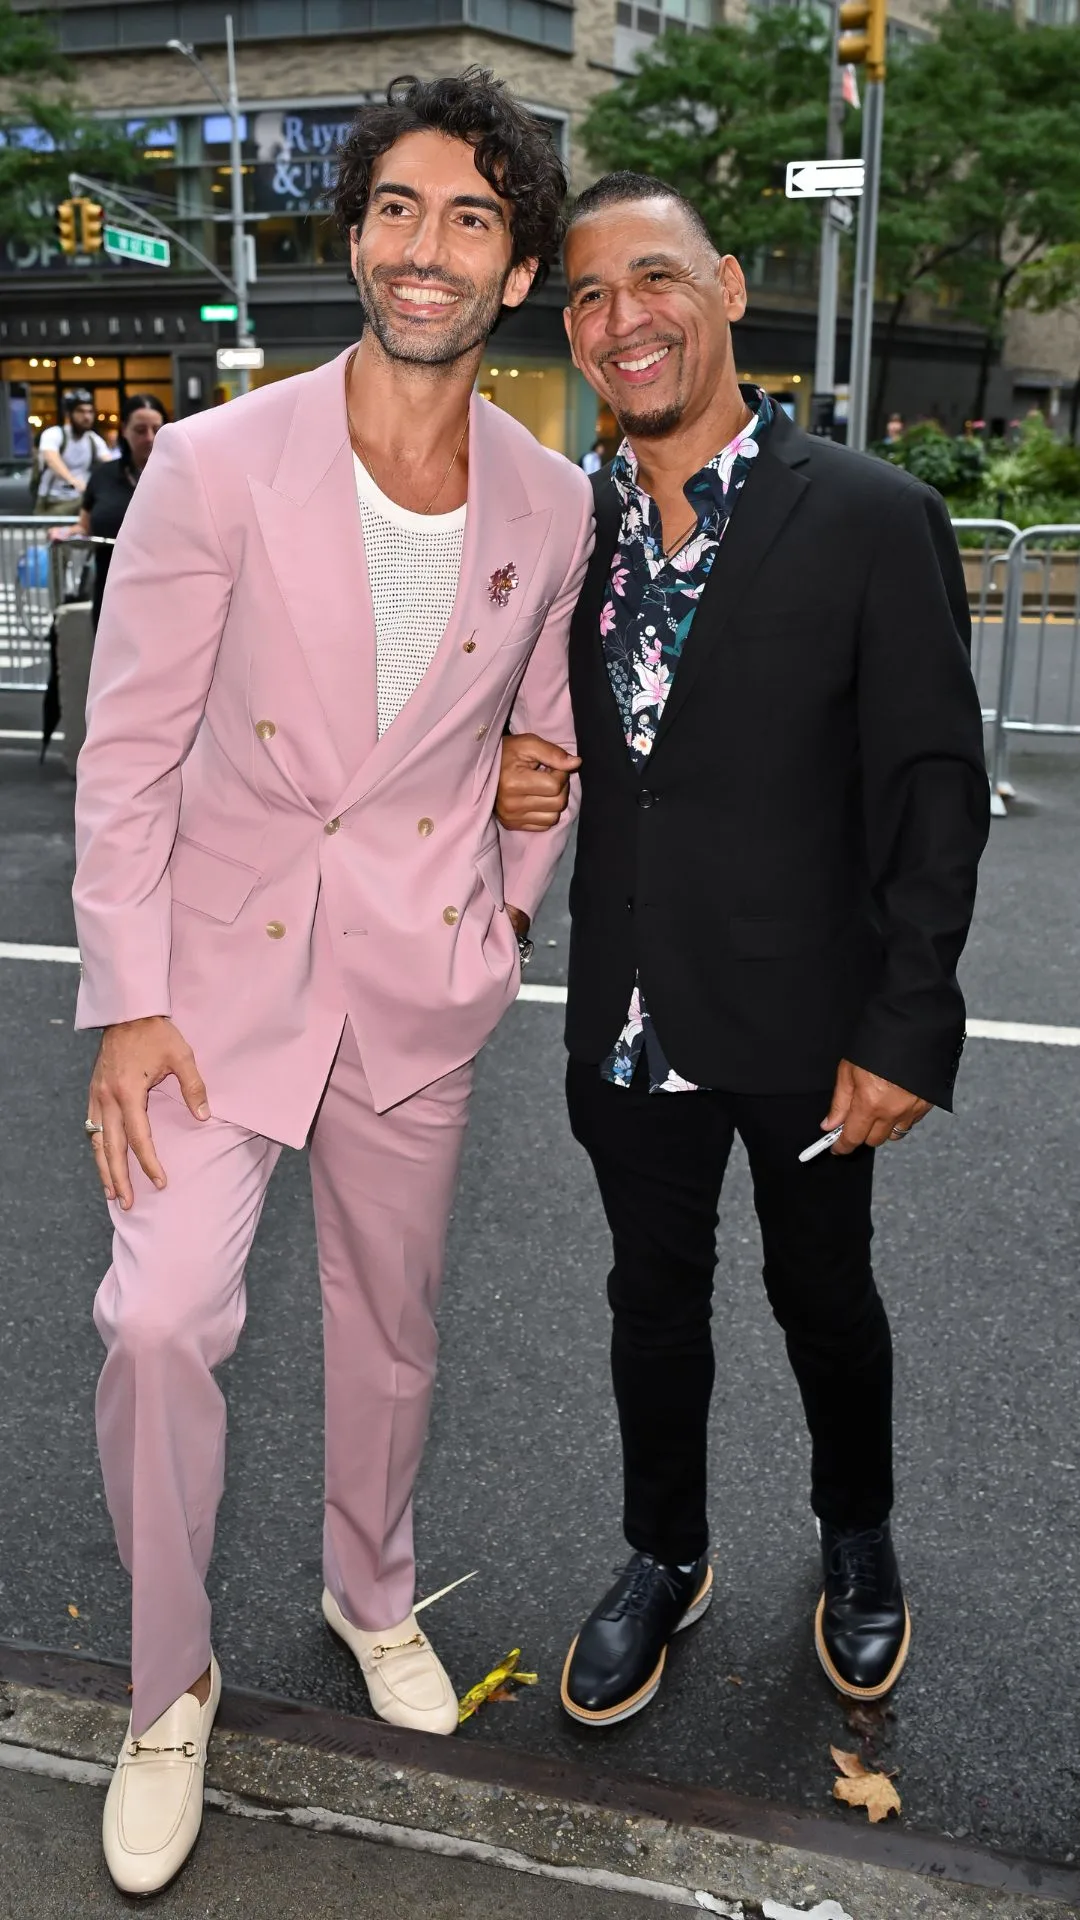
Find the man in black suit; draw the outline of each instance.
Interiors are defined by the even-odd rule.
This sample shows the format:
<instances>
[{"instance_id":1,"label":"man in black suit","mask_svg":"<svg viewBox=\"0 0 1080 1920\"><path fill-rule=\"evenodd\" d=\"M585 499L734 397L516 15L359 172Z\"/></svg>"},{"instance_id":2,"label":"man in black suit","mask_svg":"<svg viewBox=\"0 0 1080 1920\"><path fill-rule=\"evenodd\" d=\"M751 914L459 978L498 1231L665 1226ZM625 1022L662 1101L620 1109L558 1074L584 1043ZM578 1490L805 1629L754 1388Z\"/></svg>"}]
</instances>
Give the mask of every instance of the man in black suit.
<instances>
[{"instance_id":1,"label":"man in black suit","mask_svg":"<svg viewBox=\"0 0 1080 1920\"><path fill-rule=\"evenodd\" d=\"M966 1018L955 970L969 927L989 816L980 713L969 667L970 624L963 576L946 508L937 494L892 466L802 433L758 389L738 387L730 328L746 309L744 276L677 193L647 176L612 174L578 199L567 238L568 326L574 360L626 435L615 461L595 477L597 542L571 633L569 666L581 765L581 813L573 886L567 1029L571 1128L591 1158L614 1241L612 1370L623 1444L629 1565L583 1626L566 1659L561 1700L575 1720L601 1726L638 1712L658 1690L670 1637L707 1608L706 1432L714 1369L710 1317L719 1190L735 1134L747 1148L764 1248L764 1281L802 1396L812 1447L811 1488L825 1571L814 1636L824 1671L846 1695L875 1700L894 1686L908 1653L910 1623L892 1542L891 1337L870 1264L873 1149L901 1140L934 1107L950 1108ZM500 811L505 824L537 831L559 817L573 760L526 736L506 743ZM832 1150L801 1163L800 1151L838 1127Z\"/></svg>"}]
</instances>

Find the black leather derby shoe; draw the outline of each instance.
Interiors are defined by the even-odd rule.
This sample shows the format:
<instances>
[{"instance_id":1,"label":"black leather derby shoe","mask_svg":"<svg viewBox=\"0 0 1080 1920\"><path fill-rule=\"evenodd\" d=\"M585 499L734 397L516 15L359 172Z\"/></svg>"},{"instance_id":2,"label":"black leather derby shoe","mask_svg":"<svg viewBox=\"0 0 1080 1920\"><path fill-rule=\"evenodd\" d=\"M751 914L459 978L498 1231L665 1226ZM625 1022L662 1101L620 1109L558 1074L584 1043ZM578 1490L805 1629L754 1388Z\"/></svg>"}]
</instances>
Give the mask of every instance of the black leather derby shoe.
<instances>
[{"instance_id":1,"label":"black leather derby shoe","mask_svg":"<svg viewBox=\"0 0 1080 1920\"><path fill-rule=\"evenodd\" d=\"M704 1556L687 1573L636 1551L610 1590L590 1616L570 1648L562 1675L561 1697L564 1708L576 1721L595 1726L610 1725L632 1716L648 1704L660 1686L671 1636L701 1618L712 1598L713 1573Z\"/></svg>"},{"instance_id":2,"label":"black leather derby shoe","mask_svg":"<svg viewBox=\"0 0 1080 1920\"><path fill-rule=\"evenodd\" d=\"M821 1522L821 1537L824 1571L824 1591L818 1605L815 1622L815 1640L819 1659L829 1679L844 1695L873 1701L889 1693L899 1677L910 1649L911 1627L888 1522L872 1530L844 1531Z\"/></svg>"}]
</instances>

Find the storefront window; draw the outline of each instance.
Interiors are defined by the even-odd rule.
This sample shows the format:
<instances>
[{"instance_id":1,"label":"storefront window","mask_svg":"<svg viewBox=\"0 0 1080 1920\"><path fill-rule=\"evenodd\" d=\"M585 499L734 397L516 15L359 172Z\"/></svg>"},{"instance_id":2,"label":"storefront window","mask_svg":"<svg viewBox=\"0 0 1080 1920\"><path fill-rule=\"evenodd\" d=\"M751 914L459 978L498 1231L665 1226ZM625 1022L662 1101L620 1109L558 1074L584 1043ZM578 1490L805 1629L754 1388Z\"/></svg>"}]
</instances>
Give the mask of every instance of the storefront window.
<instances>
[{"instance_id":1,"label":"storefront window","mask_svg":"<svg viewBox=\"0 0 1080 1920\"><path fill-rule=\"evenodd\" d=\"M25 390L28 406L28 422L35 439L42 428L63 422L63 394L76 389L91 392L98 431L112 444L119 428L122 403L128 393L153 393L170 416L173 405L172 363L169 356L73 356L61 358L36 356L0 359L0 382Z\"/></svg>"}]
</instances>

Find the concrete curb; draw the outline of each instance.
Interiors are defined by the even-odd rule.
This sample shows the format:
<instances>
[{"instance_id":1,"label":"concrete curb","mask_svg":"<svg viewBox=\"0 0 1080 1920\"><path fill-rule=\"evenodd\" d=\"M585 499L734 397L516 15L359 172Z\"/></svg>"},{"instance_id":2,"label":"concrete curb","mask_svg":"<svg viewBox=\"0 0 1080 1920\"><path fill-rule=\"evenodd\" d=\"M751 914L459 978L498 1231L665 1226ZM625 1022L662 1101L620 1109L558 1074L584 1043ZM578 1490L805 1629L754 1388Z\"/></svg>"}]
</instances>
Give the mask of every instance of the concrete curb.
<instances>
[{"instance_id":1,"label":"concrete curb","mask_svg":"<svg viewBox=\"0 0 1080 1920\"><path fill-rule=\"evenodd\" d=\"M805 1910L834 1899L853 1920L1080 1920L1080 1875L1038 1863L1013 1862L894 1827L888 1834L737 1801L727 1796L596 1778L576 1769L480 1746L411 1735L375 1723L248 1695L226 1694L211 1748L208 1782L215 1801L231 1812L353 1834L389 1844L487 1861L491 1864L753 1920L766 1900ZM102 1782L110 1771L127 1723L125 1676L119 1668L0 1647L0 1764Z\"/></svg>"}]
</instances>

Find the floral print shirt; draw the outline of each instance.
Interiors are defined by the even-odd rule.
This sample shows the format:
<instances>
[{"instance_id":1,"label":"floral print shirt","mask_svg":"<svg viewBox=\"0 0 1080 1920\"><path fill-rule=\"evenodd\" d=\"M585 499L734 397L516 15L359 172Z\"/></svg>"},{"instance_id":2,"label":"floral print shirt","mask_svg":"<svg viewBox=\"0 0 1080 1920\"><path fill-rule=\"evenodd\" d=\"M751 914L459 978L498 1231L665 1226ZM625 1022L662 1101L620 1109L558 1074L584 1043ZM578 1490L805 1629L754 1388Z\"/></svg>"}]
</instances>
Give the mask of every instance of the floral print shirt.
<instances>
[{"instance_id":1,"label":"floral print shirt","mask_svg":"<svg viewBox=\"0 0 1080 1920\"><path fill-rule=\"evenodd\" d=\"M600 632L608 672L633 764L639 771L651 753L697 606L735 505L759 451L759 437L773 417L773 404L761 389L753 389L757 408L751 420L724 448L685 484L685 495L699 518L683 546L673 557L665 557L656 503L638 484L636 457L624 440L612 465L612 479L624 504L620 531L600 615ZM614 1085L629 1087L644 1047L652 1091L678 1092L698 1090L668 1066L637 982L634 987L626 1024L600 1071Z\"/></svg>"}]
</instances>

